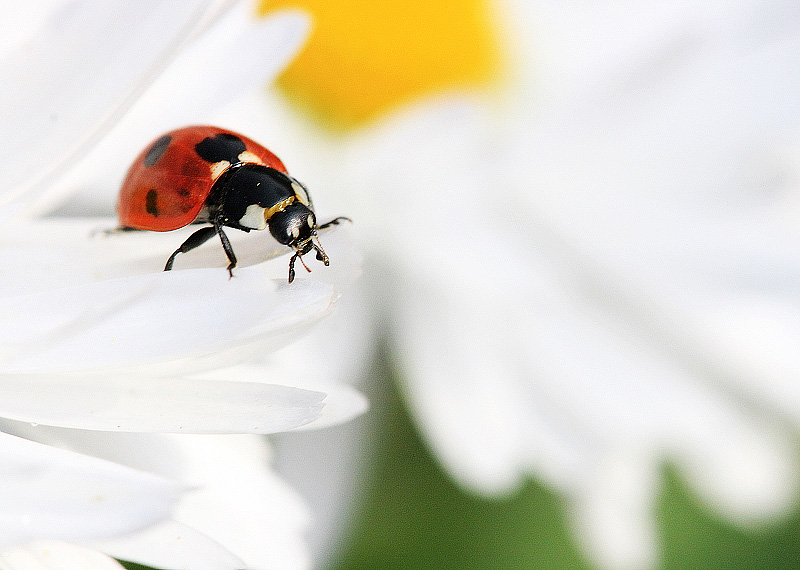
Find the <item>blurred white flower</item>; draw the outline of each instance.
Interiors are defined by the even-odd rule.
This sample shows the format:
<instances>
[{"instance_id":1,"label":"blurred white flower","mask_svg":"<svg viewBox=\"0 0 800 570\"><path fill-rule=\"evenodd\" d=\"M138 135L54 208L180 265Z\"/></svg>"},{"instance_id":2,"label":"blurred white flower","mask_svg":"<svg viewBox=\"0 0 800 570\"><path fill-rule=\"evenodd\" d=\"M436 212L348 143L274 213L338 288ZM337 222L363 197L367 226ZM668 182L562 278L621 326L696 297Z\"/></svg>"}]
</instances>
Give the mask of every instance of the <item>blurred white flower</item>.
<instances>
[{"instance_id":1,"label":"blurred white flower","mask_svg":"<svg viewBox=\"0 0 800 570\"><path fill-rule=\"evenodd\" d=\"M800 424L800 304L797 155L800 141L800 13L796 4L776 1L646 4L538 2L506 2L507 30L518 48L511 88L500 99L463 92L415 104L370 129L340 138L318 136L285 110L279 98L256 121L265 131L296 132L285 154L303 169L308 183L342 188L334 199L355 219L375 277L366 296L378 302L380 334L391 336L390 356L403 370L402 391L430 444L457 481L489 496L509 492L530 475L546 482L569 498L571 520L593 560L607 568L652 568L658 561L655 507L663 463L673 462L692 489L720 514L743 526L768 522L794 508L799 477L794 431Z\"/></svg>"},{"instance_id":2,"label":"blurred white flower","mask_svg":"<svg viewBox=\"0 0 800 570\"><path fill-rule=\"evenodd\" d=\"M257 22L247 4L184 0L147 3L84 0L76 2L47 2L23 8L4 6L11 30L0 47L0 151L0 205L6 222L0 233L0 258L6 269L0 277L0 500L0 568L101 568L118 566L112 556L157 567L194 569L307 568L311 561L302 537L310 519L304 502L271 471L269 447L260 434L337 424L363 412L366 400L355 390L335 383L305 382L300 374L273 377L261 362L273 351L300 337L331 311L336 300L359 272L359 259L345 229L324 234L325 248L336 266L286 284L287 260L268 261L285 253L265 234L234 242L241 264L229 280L221 250L202 247L171 273L161 271L165 259L187 233L101 235L96 231L116 226L114 218L35 218L72 193L102 188L112 202L119 179L140 146L164 129L204 118L223 100L236 100L271 79L302 43L308 26L304 15L286 12ZM67 198L73 210L95 208L81 198Z\"/></svg>"}]
</instances>

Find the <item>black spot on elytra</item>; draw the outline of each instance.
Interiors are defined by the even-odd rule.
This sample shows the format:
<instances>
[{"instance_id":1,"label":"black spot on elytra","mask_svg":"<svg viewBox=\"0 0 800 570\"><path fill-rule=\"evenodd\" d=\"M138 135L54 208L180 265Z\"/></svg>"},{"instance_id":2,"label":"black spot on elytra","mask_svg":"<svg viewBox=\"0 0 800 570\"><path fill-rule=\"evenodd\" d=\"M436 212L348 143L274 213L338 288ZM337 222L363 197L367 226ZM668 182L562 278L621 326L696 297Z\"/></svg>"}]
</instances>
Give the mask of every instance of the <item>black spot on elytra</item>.
<instances>
[{"instance_id":1,"label":"black spot on elytra","mask_svg":"<svg viewBox=\"0 0 800 570\"><path fill-rule=\"evenodd\" d=\"M240 138L230 133L221 133L212 137L208 137L204 139L199 143L195 145L195 149L198 155L204 160L212 164L223 160L233 164L239 162L238 156L246 150L246 146Z\"/></svg>"},{"instance_id":2,"label":"black spot on elytra","mask_svg":"<svg viewBox=\"0 0 800 570\"><path fill-rule=\"evenodd\" d=\"M152 189L147 192L146 199L146 211L155 217L159 217L159 211L157 203L157 191L154 189Z\"/></svg>"},{"instance_id":3,"label":"black spot on elytra","mask_svg":"<svg viewBox=\"0 0 800 570\"><path fill-rule=\"evenodd\" d=\"M144 158L144 163L146 167L150 167L154 165L163 154L173 139L170 135L164 135L154 142L152 146L147 151Z\"/></svg>"}]
</instances>

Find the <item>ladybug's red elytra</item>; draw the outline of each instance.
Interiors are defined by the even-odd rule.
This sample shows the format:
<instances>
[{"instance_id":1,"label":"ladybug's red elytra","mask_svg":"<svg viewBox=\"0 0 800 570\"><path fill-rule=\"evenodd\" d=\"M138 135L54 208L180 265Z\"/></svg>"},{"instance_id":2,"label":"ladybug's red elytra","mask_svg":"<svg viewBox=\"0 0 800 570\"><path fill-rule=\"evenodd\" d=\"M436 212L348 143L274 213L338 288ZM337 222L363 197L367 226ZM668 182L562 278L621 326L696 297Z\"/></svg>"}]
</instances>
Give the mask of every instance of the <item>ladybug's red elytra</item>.
<instances>
[{"instance_id":1,"label":"ladybug's red elytra","mask_svg":"<svg viewBox=\"0 0 800 570\"><path fill-rule=\"evenodd\" d=\"M244 136L221 128L209 126L191 126L168 132L149 144L132 164L121 187L117 209L122 230L170 231L192 224L211 224L194 232L166 261L165 271L171 270L176 256L198 247L216 234L230 262L227 268L231 276L237 260L223 226L245 231L268 229L277 241L294 249L289 265L289 283L295 276L294 265L297 258L309 272L301 256L314 249L318 260L329 266L329 259L319 243L316 231L349 219L342 216L318 226L312 203L305 186L291 176L279 158L266 148Z\"/></svg>"}]
</instances>

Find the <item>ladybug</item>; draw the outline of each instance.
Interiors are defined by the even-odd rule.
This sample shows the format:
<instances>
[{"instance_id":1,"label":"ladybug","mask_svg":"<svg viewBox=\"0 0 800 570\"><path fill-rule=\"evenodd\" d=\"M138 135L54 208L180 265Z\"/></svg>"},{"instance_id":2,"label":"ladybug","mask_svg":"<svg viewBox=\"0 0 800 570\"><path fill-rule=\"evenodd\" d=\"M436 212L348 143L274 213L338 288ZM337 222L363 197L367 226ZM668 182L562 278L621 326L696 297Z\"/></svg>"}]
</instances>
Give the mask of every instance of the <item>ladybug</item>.
<instances>
[{"instance_id":1,"label":"ladybug","mask_svg":"<svg viewBox=\"0 0 800 570\"><path fill-rule=\"evenodd\" d=\"M296 250L289 262L289 283L293 282L295 261L299 259L308 272L302 256L315 249L317 259L328 266L329 259L319 243L317 231L350 219L341 217L318 226L307 188L290 175L281 160L269 150L243 135L212 126L191 126L167 132L145 148L132 164L121 187L117 208L121 230L171 231L191 224L211 224L194 232L168 259L164 271L171 270L176 256L198 247L217 234L230 263L227 268L231 277L238 262L223 228L227 227L247 232L269 228L271 235L279 242Z\"/></svg>"}]
</instances>

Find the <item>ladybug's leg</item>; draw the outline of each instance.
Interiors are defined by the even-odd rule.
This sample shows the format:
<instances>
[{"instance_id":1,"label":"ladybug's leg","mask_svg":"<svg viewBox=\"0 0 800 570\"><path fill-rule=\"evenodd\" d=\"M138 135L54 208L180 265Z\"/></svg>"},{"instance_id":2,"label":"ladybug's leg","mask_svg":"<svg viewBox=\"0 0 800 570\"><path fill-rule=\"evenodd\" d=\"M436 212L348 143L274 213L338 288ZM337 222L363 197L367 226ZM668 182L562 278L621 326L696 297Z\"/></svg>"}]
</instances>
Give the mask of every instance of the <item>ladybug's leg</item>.
<instances>
[{"instance_id":1,"label":"ladybug's leg","mask_svg":"<svg viewBox=\"0 0 800 570\"><path fill-rule=\"evenodd\" d=\"M237 260L231 244L220 223L215 221L213 228L219 236L224 250L230 262L227 268L229 272L229 278L233 277L232 269L236 267L237 264Z\"/></svg>"},{"instance_id":2,"label":"ladybug's leg","mask_svg":"<svg viewBox=\"0 0 800 570\"><path fill-rule=\"evenodd\" d=\"M90 237L93 237L97 235L110 236L116 234L128 232L141 231L135 228L124 226L120 226L115 228L96 228L90 232Z\"/></svg>"},{"instance_id":3,"label":"ladybug's leg","mask_svg":"<svg viewBox=\"0 0 800 570\"><path fill-rule=\"evenodd\" d=\"M340 222L344 221L353 222L349 217L341 216L334 219L319 226L317 229L322 230L334 225L338 225Z\"/></svg>"},{"instance_id":4,"label":"ladybug's leg","mask_svg":"<svg viewBox=\"0 0 800 570\"><path fill-rule=\"evenodd\" d=\"M171 255L166 264L164 271L168 271L172 269L173 263L175 258L178 254L187 252L203 244L214 235L216 230L215 227L204 227L190 235L184 243Z\"/></svg>"}]
</instances>

